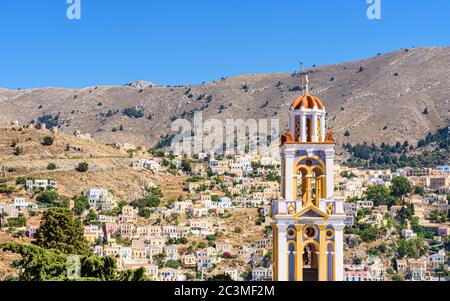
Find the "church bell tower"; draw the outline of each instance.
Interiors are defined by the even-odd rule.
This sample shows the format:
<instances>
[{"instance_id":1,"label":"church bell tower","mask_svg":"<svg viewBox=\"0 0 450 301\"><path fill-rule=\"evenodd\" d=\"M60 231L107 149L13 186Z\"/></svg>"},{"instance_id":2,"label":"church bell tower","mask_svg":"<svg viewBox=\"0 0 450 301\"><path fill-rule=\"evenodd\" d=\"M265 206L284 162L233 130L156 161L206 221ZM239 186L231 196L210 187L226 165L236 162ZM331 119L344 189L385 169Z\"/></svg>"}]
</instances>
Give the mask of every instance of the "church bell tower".
<instances>
[{"instance_id":1,"label":"church bell tower","mask_svg":"<svg viewBox=\"0 0 450 301\"><path fill-rule=\"evenodd\" d=\"M326 132L326 112L323 103L316 97L308 93L308 78L306 74L306 86L303 90L303 94L296 99L290 107L288 129L281 139L281 180L282 199L273 201L272 208L273 232L273 275L275 281L343 281L343 233L345 216L343 206L345 201L334 198L334 152L335 145L331 131Z\"/></svg>"}]
</instances>

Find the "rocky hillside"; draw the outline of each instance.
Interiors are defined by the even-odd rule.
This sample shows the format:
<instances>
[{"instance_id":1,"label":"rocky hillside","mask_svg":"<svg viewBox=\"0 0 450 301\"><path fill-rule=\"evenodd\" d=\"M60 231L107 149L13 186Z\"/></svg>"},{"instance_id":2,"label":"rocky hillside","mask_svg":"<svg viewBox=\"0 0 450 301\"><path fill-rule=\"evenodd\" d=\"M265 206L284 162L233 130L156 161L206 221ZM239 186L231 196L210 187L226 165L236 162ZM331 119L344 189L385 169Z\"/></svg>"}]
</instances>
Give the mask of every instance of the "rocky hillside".
<instances>
[{"instance_id":1,"label":"rocky hillside","mask_svg":"<svg viewBox=\"0 0 450 301\"><path fill-rule=\"evenodd\" d=\"M181 117L190 118L195 110L202 110L204 118L278 118L285 122L289 105L300 92L298 74L255 74L234 77L194 86L165 87L141 81L122 86L91 87L79 89L46 88L15 91L0 89L0 123L10 123L13 119L22 124L38 121L57 126L66 133L72 133L76 130L91 134L97 140L104 142L125 142L149 146L158 142L162 136L170 134L171 120ZM415 143L431 132L448 124L449 120L450 80L450 47L405 49L356 62L316 67L307 70L310 75L310 90L324 102L329 113L328 126L333 127L338 144L365 141L378 143L385 142L393 144L397 141Z\"/></svg>"},{"instance_id":2,"label":"rocky hillside","mask_svg":"<svg viewBox=\"0 0 450 301\"><path fill-rule=\"evenodd\" d=\"M147 186L157 185L164 193L163 201L185 195L183 191L183 184L185 177L164 172L156 173L146 169L131 168L132 163L139 158L149 158L148 154L143 151L137 151L133 159L126 151L96 142L74 137L63 133L51 133L47 131L32 129L24 129L16 130L9 128L0 128L0 183L6 183L14 186L15 180L19 177L42 179L55 179L58 183L58 194L70 198L94 187L101 187L112 191L117 198L132 201L145 195ZM86 162L89 166L88 172L78 173L75 169L80 162ZM55 142L50 146L43 145L44 137L52 136ZM7 194L0 194L0 202L7 202L13 198ZM30 197L23 191L17 190L15 196ZM48 170L49 164L54 164L56 168ZM14 154L17 148L21 149L21 154Z\"/></svg>"}]
</instances>

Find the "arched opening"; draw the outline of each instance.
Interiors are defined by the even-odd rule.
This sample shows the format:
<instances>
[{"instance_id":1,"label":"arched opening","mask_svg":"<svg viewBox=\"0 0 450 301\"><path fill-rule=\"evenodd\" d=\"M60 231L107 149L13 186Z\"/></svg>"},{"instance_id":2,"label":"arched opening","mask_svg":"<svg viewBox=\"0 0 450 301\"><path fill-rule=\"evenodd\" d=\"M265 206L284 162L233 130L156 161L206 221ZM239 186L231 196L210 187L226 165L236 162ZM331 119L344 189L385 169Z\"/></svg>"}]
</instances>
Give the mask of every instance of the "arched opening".
<instances>
[{"instance_id":1,"label":"arched opening","mask_svg":"<svg viewBox=\"0 0 450 301\"><path fill-rule=\"evenodd\" d=\"M297 264L296 263L296 245L295 241L292 241L288 242L288 273L289 281L294 281L296 280L296 276L295 269Z\"/></svg>"},{"instance_id":2,"label":"arched opening","mask_svg":"<svg viewBox=\"0 0 450 301\"><path fill-rule=\"evenodd\" d=\"M308 184L305 178L308 176L309 172L307 168L305 167L300 167L297 172L295 177L294 178L294 198L297 200L302 200L304 205L306 201L307 193L306 195Z\"/></svg>"},{"instance_id":3,"label":"arched opening","mask_svg":"<svg viewBox=\"0 0 450 301\"><path fill-rule=\"evenodd\" d=\"M294 192L294 199L298 200L302 200L303 206L306 206L312 204L317 207L319 206L319 200L326 198L326 178L322 167L318 166L309 167L305 165L301 165L303 166L299 166L297 170L293 180Z\"/></svg>"},{"instance_id":4,"label":"arched opening","mask_svg":"<svg viewBox=\"0 0 450 301\"><path fill-rule=\"evenodd\" d=\"M312 142L312 136L313 132L312 125L312 120L311 118L307 118L306 123L307 142Z\"/></svg>"},{"instance_id":5,"label":"arched opening","mask_svg":"<svg viewBox=\"0 0 450 301\"><path fill-rule=\"evenodd\" d=\"M322 199L326 198L326 179L323 168L319 166L315 166L312 171L313 175L312 175L314 180L312 182L312 198L314 201L314 205L318 208L320 199Z\"/></svg>"},{"instance_id":6,"label":"arched opening","mask_svg":"<svg viewBox=\"0 0 450 301\"><path fill-rule=\"evenodd\" d=\"M333 242L329 242L327 246L327 269L328 271L327 276L327 280L330 281L334 281L335 279L335 269L334 271L335 263L334 244Z\"/></svg>"},{"instance_id":7,"label":"arched opening","mask_svg":"<svg viewBox=\"0 0 450 301\"><path fill-rule=\"evenodd\" d=\"M303 257L303 281L319 281L319 249L317 243L310 242L305 244L304 248Z\"/></svg>"},{"instance_id":8,"label":"arched opening","mask_svg":"<svg viewBox=\"0 0 450 301\"><path fill-rule=\"evenodd\" d=\"M294 169L293 186L293 197L297 200L302 200L303 206L313 205L317 207L319 206L319 200L326 198L326 187L325 164L318 156L304 156L296 160Z\"/></svg>"}]
</instances>

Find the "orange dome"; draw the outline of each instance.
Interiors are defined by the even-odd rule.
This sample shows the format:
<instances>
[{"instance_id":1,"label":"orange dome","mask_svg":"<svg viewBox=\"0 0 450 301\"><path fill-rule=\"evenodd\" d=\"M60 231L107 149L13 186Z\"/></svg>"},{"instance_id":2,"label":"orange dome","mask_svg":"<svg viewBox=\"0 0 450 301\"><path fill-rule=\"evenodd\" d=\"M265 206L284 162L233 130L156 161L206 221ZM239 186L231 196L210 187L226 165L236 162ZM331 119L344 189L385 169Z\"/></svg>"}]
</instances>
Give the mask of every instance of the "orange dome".
<instances>
[{"instance_id":1,"label":"orange dome","mask_svg":"<svg viewBox=\"0 0 450 301\"><path fill-rule=\"evenodd\" d=\"M291 106L291 110L297 110L303 107L307 109L312 109L316 107L321 110L324 110L324 106L322 102L316 97L309 94L305 94L301 96L300 96L293 102Z\"/></svg>"}]
</instances>

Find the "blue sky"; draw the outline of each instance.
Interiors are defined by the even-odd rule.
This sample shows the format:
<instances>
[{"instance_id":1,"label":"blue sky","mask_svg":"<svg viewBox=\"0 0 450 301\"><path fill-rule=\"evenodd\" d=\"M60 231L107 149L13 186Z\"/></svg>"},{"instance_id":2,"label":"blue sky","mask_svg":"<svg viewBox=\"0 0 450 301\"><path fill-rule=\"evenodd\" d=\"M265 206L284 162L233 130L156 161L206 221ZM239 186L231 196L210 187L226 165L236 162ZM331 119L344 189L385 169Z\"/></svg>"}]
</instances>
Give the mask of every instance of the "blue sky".
<instances>
[{"instance_id":1,"label":"blue sky","mask_svg":"<svg viewBox=\"0 0 450 301\"><path fill-rule=\"evenodd\" d=\"M369 20L366 16L367 5L365 0L229 0L225 1L209 0L81 0L82 20L68 20L66 16L67 0L1 0L0 5L0 86L12 89L54 86L61 87L79 87L95 85L121 85L134 80L146 80L161 84L193 84L246 73L290 72L298 68L300 58L309 66L356 60L403 48L417 46L449 46L450 10L450 1L434 0L382 0L382 20Z\"/></svg>"}]
</instances>

